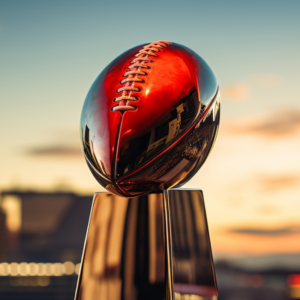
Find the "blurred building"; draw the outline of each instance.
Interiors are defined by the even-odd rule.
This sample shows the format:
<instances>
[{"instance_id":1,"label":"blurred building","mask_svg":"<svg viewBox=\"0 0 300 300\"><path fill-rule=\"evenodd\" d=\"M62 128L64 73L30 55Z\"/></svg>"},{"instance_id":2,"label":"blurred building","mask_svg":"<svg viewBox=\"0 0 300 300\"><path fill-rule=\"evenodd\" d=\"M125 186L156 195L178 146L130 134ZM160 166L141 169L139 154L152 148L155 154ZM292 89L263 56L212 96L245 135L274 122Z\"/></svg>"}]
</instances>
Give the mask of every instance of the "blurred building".
<instances>
[{"instance_id":1,"label":"blurred building","mask_svg":"<svg viewBox=\"0 0 300 300\"><path fill-rule=\"evenodd\" d=\"M93 195L80 196L70 192L39 192L11 190L1 192L0 205L0 299L73 299L76 285L77 277L92 201Z\"/></svg>"},{"instance_id":2,"label":"blurred building","mask_svg":"<svg viewBox=\"0 0 300 300\"><path fill-rule=\"evenodd\" d=\"M80 196L73 193L65 192L42 193L40 192L27 192L12 190L10 191L3 191L1 195L1 203L6 207L13 207L15 206L8 202L19 201L21 209L19 220L13 220L12 217L16 217L17 212L7 209L6 212L7 221L11 221L9 225L6 221L8 229L16 225L12 230L8 230L8 235L10 236L9 251L7 255L8 262L29 262L49 262L68 261L79 262L80 259L88 221L92 200L92 195L88 196ZM5 242L3 243L1 238L0 244L0 248L5 250ZM3 222L0 214L0 227Z\"/></svg>"},{"instance_id":3,"label":"blurred building","mask_svg":"<svg viewBox=\"0 0 300 300\"><path fill-rule=\"evenodd\" d=\"M7 260L8 248L8 232L6 226L6 215L0 208L0 261L5 261Z\"/></svg>"}]
</instances>

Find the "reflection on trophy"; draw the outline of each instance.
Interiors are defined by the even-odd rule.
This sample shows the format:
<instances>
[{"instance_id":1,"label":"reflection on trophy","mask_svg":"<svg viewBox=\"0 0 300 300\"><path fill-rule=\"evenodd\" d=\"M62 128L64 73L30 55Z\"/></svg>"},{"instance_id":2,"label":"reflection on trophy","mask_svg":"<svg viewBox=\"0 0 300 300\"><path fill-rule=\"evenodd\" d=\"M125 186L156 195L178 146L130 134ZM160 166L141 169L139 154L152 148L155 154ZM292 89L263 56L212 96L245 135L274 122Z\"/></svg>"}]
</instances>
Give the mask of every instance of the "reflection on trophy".
<instances>
[{"instance_id":1,"label":"reflection on trophy","mask_svg":"<svg viewBox=\"0 0 300 300\"><path fill-rule=\"evenodd\" d=\"M216 79L210 68L201 57L191 50L181 45L164 41L160 41L135 47L125 52L108 65L93 83L84 104L81 117L81 138L84 156L91 171L96 179L108 192L95 193L82 259L75 300L105 299L109 300L160 299L217 299L217 290L202 191L178 188L189 180L204 163L214 143L218 130L220 115L220 94Z\"/></svg>"}]
</instances>

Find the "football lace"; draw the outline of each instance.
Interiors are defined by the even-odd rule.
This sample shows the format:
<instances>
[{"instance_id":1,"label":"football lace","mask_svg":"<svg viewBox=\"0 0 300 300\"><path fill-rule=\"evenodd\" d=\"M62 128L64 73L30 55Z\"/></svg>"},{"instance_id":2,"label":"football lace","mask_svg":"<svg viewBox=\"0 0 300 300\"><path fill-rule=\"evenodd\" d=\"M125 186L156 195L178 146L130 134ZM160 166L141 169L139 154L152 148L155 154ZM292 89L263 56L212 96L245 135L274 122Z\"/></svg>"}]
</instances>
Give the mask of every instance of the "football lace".
<instances>
[{"instance_id":1,"label":"football lace","mask_svg":"<svg viewBox=\"0 0 300 300\"><path fill-rule=\"evenodd\" d=\"M147 63L151 63L155 62L150 57L157 57L157 52L161 52L163 47L164 49L171 42L163 41L157 41L159 42L154 42L143 47L135 56L130 65L123 76L128 78L121 80L121 84L124 84L124 87L118 88L117 93L122 93L122 95L113 99L114 102L119 102L119 105L113 107L111 111L119 111L121 112L128 111L137 109L134 105L129 105L129 101L139 101L138 97L132 96L132 92L140 92L142 88L134 86L136 82L141 83L145 81L139 76L146 76L147 74L146 70L151 68Z\"/></svg>"}]
</instances>

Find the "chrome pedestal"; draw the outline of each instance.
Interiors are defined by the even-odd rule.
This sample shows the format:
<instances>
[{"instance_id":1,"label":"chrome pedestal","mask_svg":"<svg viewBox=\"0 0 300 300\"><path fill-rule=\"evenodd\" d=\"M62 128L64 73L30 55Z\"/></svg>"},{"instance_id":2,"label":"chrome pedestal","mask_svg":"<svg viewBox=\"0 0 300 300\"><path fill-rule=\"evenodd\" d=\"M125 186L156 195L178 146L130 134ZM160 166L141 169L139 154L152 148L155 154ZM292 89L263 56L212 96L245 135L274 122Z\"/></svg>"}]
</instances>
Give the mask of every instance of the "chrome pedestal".
<instances>
[{"instance_id":1,"label":"chrome pedestal","mask_svg":"<svg viewBox=\"0 0 300 300\"><path fill-rule=\"evenodd\" d=\"M217 300L218 297L205 210L202 190L172 189L160 194L153 194L132 198L124 198L105 192L95 193L82 259L75 296L75 300L175 300Z\"/></svg>"}]
</instances>

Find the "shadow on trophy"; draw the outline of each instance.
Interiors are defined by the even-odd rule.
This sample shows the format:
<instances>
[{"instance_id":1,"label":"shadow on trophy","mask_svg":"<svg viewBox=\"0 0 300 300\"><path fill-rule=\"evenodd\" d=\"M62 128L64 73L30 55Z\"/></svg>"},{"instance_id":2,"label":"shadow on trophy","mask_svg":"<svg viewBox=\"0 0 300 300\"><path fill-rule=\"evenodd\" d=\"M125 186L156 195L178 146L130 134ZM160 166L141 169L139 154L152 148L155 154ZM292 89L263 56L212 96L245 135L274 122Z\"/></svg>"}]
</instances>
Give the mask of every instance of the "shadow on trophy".
<instances>
[{"instance_id":1,"label":"shadow on trophy","mask_svg":"<svg viewBox=\"0 0 300 300\"><path fill-rule=\"evenodd\" d=\"M75 296L75 300L148 300L152 299L181 300L217 300L218 296L203 195L202 190L192 189L180 189L201 167L211 151L218 131L220 115L220 95L217 81L210 68L201 57L191 50L181 45L164 41L137 46L125 52L108 65L97 78L89 91L83 107L81 118L81 139L84 157L92 173L97 180L107 191L95 193L88 226Z\"/></svg>"}]
</instances>

